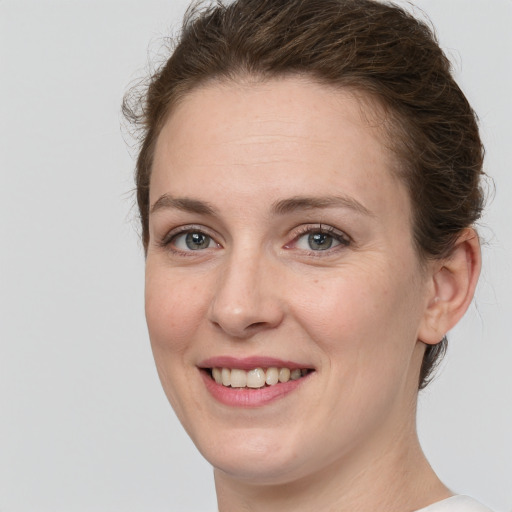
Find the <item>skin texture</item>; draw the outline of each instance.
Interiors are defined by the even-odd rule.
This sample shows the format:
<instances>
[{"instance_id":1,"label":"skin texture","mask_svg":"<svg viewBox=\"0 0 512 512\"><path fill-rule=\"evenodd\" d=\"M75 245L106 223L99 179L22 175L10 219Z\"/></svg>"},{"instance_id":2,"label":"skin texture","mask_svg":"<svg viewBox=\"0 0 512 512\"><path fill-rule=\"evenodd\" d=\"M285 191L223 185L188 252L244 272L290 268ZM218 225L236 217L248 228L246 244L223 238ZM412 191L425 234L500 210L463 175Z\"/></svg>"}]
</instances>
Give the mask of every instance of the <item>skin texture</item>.
<instances>
[{"instance_id":1,"label":"skin texture","mask_svg":"<svg viewBox=\"0 0 512 512\"><path fill-rule=\"evenodd\" d=\"M393 174L394 159L383 143L383 134L361 114L366 105L347 91L337 91L299 77L272 81L211 84L190 93L172 112L157 141L150 192L151 211L146 269L146 314L153 352L162 385L181 422L201 452L214 466L220 511L352 510L412 511L451 494L438 480L423 456L416 436L415 417L419 368L426 343L437 343L468 307L479 270L478 240L471 230L461 236L450 261L421 264L412 242L410 201L404 187ZM198 367L206 358L219 356L243 357L266 356L298 363L315 371L293 392L263 407L245 408L225 406L210 396ZM317 233L328 228L336 239L328 251L313 250L308 243L307 229ZM182 231L209 235L203 249L189 250ZM316 207L297 198L324 198ZM333 205L324 200L335 196L339 201Z\"/></svg>"}]
</instances>

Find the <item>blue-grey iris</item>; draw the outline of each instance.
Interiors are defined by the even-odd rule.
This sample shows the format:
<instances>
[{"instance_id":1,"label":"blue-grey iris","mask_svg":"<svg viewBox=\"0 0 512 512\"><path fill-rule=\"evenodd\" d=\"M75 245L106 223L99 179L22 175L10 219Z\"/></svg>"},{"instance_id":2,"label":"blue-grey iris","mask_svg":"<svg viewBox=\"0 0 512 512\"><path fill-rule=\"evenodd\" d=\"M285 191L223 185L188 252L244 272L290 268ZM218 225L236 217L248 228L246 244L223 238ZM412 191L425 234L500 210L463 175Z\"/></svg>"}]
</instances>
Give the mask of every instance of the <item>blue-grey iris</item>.
<instances>
[{"instance_id":1,"label":"blue-grey iris","mask_svg":"<svg viewBox=\"0 0 512 512\"><path fill-rule=\"evenodd\" d=\"M332 247L333 239L331 235L324 233L316 233L311 233L308 237L308 243L311 249L316 250L326 250Z\"/></svg>"}]
</instances>

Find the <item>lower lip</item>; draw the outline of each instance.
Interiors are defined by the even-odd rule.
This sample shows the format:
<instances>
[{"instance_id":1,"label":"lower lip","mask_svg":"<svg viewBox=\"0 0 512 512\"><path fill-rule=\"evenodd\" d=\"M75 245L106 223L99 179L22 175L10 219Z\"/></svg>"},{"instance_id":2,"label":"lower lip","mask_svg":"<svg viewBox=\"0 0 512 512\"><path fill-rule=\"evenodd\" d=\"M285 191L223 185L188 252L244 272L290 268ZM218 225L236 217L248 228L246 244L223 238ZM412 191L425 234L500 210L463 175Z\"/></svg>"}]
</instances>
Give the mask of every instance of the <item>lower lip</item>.
<instances>
[{"instance_id":1,"label":"lower lip","mask_svg":"<svg viewBox=\"0 0 512 512\"><path fill-rule=\"evenodd\" d=\"M201 374L207 389L214 398L222 404L234 407L247 408L260 407L271 403L290 394L300 386L308 379L311 373L299 379L260 388L233 388L224 386L215 382L206 371L202 370Z\"/></svg>"}]
</instances>

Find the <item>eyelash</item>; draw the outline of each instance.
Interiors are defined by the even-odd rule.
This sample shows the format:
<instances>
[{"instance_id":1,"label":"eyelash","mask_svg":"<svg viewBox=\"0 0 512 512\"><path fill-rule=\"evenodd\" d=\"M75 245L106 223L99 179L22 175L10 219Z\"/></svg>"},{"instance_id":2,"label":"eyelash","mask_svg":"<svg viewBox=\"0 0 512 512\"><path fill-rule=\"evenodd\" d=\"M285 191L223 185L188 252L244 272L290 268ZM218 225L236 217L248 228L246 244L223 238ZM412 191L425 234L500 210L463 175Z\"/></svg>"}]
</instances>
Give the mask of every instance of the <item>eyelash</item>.
<instances>
[{"instance_id":1,"label":"eyelash","mask_svg":"<svg viewBox=\"0 0 512 512\"><path fill-rule=\"evenodd\" d=\"M322 234L330 236L334 240L340 244L331 248L320 250L306 250L307 252L315 257L321 257L329 255L334 251L348 247L352 242L349 236L331 226L319 224L317 225L306 225L301 227L296 235L291 242L285 245L286 249L293 248L301 238L307 235L316 234Z\"/></svg>"},{"instance_id":2,"label":"eyelash","mask_svg":"<svg viewBox=\"0 0 512 512\"><path fill-rule=\"evenodd\" d=\"M309 224L300 227L291 242L285 244L284 249L291 249L297 245L298 241L306 235L317 234L323 234L328 236L340 244L323 250L301 249L314 257L320 257L329 255L338 248L341 249L349 246L353 242L347 235L331 226L319 224L313 225ZM178 237L193 233L201 234L210 238L218 247L222 247L215 240L214 236L210 235L202 226L190 225L186 225L171 231L165 235L159 243L159 247L167 249L176 254L186 256L193 256L193 252L201 252L201 250L190 250L186 251L176 248L173 244Z\"/></svg>"},{"instance_id":3,"label":"eyelash","mask_svg":"<svg viewBox=\"0 0 512 512\"><path fill-rule=\"evenodd\" d=\"M186 225L173 230L166 234L159 243L158 245L162 248L168 249L172 252L181 256L192 256L194 252L201 252L192 250L184 251L172 246L174 241L175 242L178 237L181 236L193 233L196 234L201 234L205 236L210 238L217 246L221 246L215 240L215 238L206 231L203 226L190 225Z\"/></svg>"}]
</instances>

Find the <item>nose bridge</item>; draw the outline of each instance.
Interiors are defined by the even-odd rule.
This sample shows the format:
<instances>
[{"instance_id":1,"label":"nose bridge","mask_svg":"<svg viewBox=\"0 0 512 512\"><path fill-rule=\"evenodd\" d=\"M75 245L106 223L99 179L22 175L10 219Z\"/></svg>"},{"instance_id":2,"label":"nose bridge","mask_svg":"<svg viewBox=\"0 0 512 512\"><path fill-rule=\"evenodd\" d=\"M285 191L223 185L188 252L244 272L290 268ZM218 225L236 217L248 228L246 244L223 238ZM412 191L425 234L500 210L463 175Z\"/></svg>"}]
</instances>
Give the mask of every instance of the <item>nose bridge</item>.
<instances>
[{"instance_id":1,"label":"nose bridge","mask_svg":"<svg viewBox=\"0 0 512 512\"><path fill-rule=\"evenodd\" d=\"M209 313L211 321L232 337L246 338L261 330L277 326L282 318L282 311L274 284L277 277L275 266L268 255L262 250L240 246L233 249L224 262L222 270L219 275Z\"/></svg>"}]
</instances>

